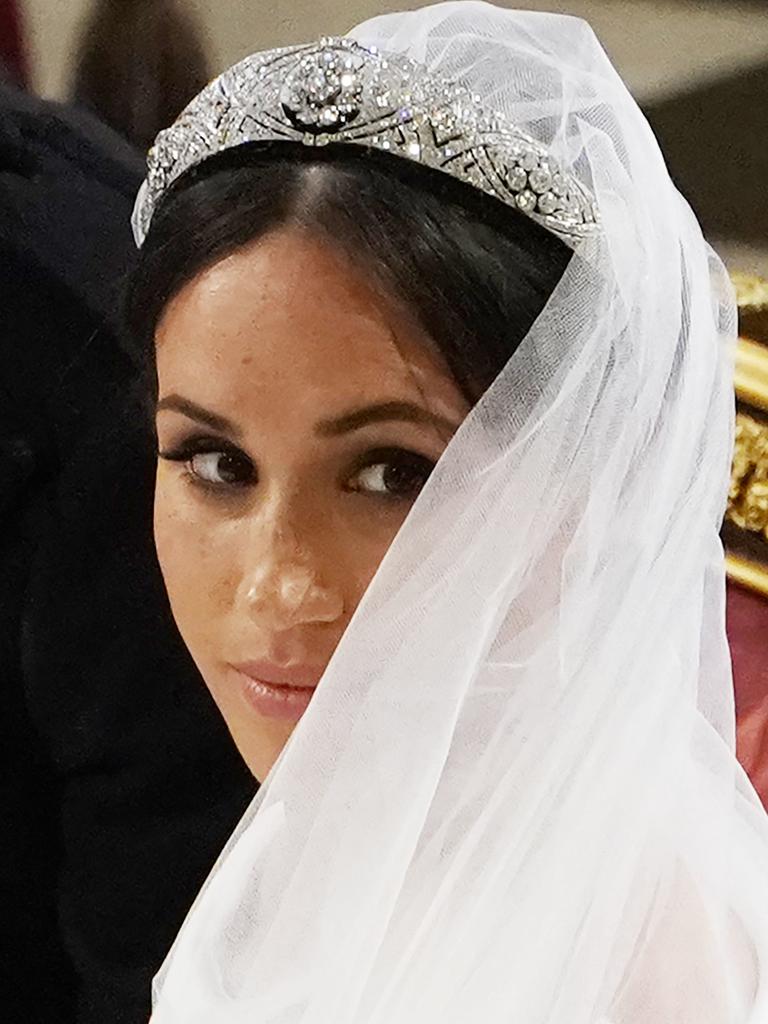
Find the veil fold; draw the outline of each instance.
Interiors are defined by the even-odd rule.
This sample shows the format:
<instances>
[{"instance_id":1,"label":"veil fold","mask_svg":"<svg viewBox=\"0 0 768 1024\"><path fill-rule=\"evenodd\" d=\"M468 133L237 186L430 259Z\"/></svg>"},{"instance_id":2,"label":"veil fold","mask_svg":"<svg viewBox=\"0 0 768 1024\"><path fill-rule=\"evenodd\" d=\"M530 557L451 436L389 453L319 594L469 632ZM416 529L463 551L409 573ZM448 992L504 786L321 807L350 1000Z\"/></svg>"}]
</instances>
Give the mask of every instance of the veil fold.
<instances>
[{"instance_id":1,"label":"veil fold","mask_svg":"<svg viewBox=\"0 0 768 1024\"><path fill-rule=\"evenodd\" d=\"M733 692L724 623L724 563L718 535L728 488L734 415L730 363L735 332L734 304L726 274L669 176L656 140L587 24L578 20L460 1L372 19L348 33L360 42L415 58L443 77L463 80L481 100L546 145L596 196L603 232L582 245L527 338L450 443L385 558L338 646L309 708L221 855L155 981L153 1024L675 1024L756 1024L768 1020L768 827L765 813L735 757Z\"/></svg>"}]
</instances>

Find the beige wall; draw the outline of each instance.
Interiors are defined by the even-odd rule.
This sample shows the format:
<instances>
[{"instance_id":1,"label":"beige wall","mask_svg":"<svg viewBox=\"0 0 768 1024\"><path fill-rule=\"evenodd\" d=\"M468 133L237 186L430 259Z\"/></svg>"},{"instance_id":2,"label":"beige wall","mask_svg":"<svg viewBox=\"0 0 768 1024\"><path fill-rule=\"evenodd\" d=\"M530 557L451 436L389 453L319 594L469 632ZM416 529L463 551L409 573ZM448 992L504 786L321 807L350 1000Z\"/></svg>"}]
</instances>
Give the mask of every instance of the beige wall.
<instances>
[{"instance_id":1,"label":"beige wall","mask_svg":"<svg viewBox=\"0 0 768 1024\"><path fill-rule=\"evenodd\" d=\"M296 0L289 3L265 2L261 0L181 0L184 6L196 16L208 39L208 44L214 70L222 70L241 57L257 49L294 42L300 42L315 35L341 33L354 22L386 8L387 4L369 0ZM43 95L53 98L62 98L67 94L72 59L81 27L96 0L23 0L27 36L31 52L35 88ZM401 9L408 4L388 4L389 9Z\"/></svg>"},{"instance_id":2,"label":"beige wall","mask_svg":"<svg viewBox=\"0 0 768 1024\"><path fill-rule=\"evenodd\" d=\"M506 5L533 9L562 10L588 18L633 91L641 99L657 98L694 83L728 73L733 67L762 62L768 58L768 4L731 3L714 5L667 0L553 0L543 2L521 0ZM196 14L206 33L214 69L218 71L254 50L279 44L304 41L322 34L342 33L353 24L376 13L422 4L387 0L293 0L287 4L257 0L181 0ZM66 95L77 34L93 0L24 0L36 88L44 95L61 99Z\"/></svg>"}]
</instances>

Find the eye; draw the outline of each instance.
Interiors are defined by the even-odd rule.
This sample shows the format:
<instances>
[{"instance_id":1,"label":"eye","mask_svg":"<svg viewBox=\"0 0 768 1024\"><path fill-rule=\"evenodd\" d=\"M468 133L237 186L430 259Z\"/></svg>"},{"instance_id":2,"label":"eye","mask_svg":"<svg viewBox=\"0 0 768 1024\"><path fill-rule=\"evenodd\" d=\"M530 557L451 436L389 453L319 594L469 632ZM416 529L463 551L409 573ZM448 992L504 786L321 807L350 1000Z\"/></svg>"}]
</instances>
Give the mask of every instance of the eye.
<instances>
[{"instance_id":1,"label":"eye","mask_svg":"<svg viewBox=\"0 0 768 1024\"><path fill-rule=\"evenodd\" d=\"M427 481L435 465L433 461L414 452L410 452L403 449L386 449L368 453L364 464L359 468L351 479L349 489L355 492L375 495L393 499L414 500Z\"/></svg>"},{"instance_id":2,"label":"eye","mask_svg":"<svg viewBox=\"0 0 768 1024\"><path fill-rule=\"evenodd\" d=\"M256 473L252 462L243 452L216 439L210 438L198 438L189 440L173 450L160 452L159 456L165 460L185 463L187 471L193 482L211 488L222 488L243 487L256 482Z\"/></svg>"},{"instance_id":3,"label":"eye","mask_svg":"<svg viewBox=\"0 0 768 1024\"><path fill-rule=\"evenodd\" d=\"M246 460L226 452L207 452L194 455L188 464L191 472L205 482L214 485L237 485L247 482L251 474L251 468Z\"/></svg>"}]
</instances>

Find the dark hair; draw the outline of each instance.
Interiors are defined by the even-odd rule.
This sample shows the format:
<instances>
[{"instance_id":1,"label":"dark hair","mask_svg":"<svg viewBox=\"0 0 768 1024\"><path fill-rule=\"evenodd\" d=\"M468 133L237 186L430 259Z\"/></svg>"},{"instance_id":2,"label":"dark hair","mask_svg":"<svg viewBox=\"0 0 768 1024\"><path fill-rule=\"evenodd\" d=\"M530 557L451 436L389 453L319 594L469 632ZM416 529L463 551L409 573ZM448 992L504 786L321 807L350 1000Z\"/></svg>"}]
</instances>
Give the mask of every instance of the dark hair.
<instances>
[{"instance_id":1,"label":"dark hair","mask_svg":"<svg viewBox=\"0 0 768 1024\"><path fill-rule=\"evenodd\" d=\"M146 151L159 131L173 122L189 100L203 88L209 77L208 64L200 32L195 22L176 0L99 0L84 28L76 61L73 88L73 100L97 115L107 124L141 150Z\"/></svg>"},{"instance_id":2,"label":"dark hair","mask_svg":"<svg viewBox=\"0 0 768 1024\"><path fill-rule=\"evenodd\" d=\"M310 149L299 143L251 143L219 154L180 177L158 206L128 291L125 316L130 336L145 356L151 354L155 327L168 301L199 272L275 228L294 225L336 245L391 295L402 302L439 348L467 400L474 403L502 369L528 331L565 271L572 252L564 242L523 214L440 171L429 169L390 154L340 144Z\"/></svg>"}]
</instances>

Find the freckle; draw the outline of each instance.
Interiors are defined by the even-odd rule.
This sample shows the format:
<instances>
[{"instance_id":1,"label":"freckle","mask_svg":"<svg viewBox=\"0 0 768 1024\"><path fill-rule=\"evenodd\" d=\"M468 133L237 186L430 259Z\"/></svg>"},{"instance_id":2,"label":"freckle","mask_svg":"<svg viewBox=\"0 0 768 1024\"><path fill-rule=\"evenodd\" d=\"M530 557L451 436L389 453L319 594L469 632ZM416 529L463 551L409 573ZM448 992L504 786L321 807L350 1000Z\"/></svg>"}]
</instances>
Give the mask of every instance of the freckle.
<instances>
[{"instance_id":1,"label":"freckle","mask_svg":"<svg viewBox=\"0 0 768 1024\"><path fill-rule=\"evenodd\" d=\"M252 355L248 355L243 357L241 361L241 365L247 365L253 362L253 357Z\"/></svg>"}]
</instances>

